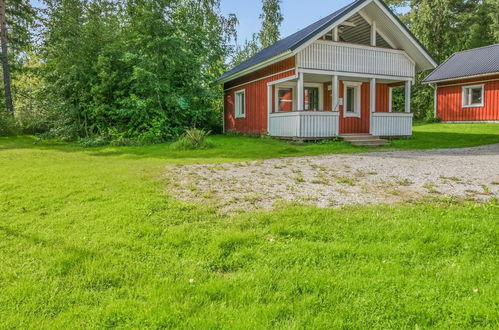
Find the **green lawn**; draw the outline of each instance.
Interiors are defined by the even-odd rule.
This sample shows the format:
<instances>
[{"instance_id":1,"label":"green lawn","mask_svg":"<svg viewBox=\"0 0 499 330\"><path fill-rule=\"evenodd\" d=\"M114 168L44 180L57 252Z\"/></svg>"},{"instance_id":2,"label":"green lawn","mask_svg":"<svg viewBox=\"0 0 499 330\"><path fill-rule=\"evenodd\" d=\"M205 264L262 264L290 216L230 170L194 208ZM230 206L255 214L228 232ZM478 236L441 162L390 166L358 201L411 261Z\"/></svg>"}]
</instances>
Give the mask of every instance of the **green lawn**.
<instances>
[{"instance_id":1,"label":"green lawn","mask_svg":"<svg viewBox=\"0 0 499 330\"><path fill-rule=\"evenodd\" d=\"M499 201L482 204L436 200L401 206L352 207L322 210L303 206L290 206L270 212L256 212L232 216L220 214L208 205L200 206L179 202L164 191L163 167L168 164L217 162L312 154L366 151L344 143L290 144L270 139L215 136L210 139L216 146L210 150L184 152L171 150L167 144L143 147L106 147L85 149L70 144L35 141L32 137L0 138L0 328L187 328L304 328L446 328L499 328L499 265ZM432 125L416 125L414 139L393 141L389 149L412 149L438 147L462 147L499 142L499 125Z\"/></svg>"}]
</instances>

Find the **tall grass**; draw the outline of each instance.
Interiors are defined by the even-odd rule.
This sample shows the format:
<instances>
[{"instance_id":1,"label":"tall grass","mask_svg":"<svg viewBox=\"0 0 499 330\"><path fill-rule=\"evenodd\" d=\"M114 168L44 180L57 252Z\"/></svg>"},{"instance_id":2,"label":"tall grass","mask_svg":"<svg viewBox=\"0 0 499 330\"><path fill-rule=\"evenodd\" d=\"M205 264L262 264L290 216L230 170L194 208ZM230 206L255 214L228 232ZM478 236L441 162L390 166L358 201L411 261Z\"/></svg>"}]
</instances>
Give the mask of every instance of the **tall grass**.
<instances>
[{"instance_id":1,"label":"tall grass","mask_svg":"<svg viewBox=\"0 0 499 330\"><path fill-rule=\"evenodd\" d=\"M172 144L172 148L176 150L195 150L206 149L213 146L205 138L212 132L201 129L192 128L186 130L182 135L176 142Z\"/></svg>"}]
</instances>

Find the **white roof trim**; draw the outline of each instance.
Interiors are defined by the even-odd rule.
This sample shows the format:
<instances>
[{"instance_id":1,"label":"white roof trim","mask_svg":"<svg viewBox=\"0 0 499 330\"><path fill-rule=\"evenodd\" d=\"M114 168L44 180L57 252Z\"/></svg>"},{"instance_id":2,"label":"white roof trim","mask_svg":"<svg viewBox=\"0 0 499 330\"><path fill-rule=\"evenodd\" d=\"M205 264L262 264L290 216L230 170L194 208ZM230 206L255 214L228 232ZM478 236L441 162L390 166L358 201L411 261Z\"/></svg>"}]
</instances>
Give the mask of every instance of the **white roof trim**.
<instances>
[{"instance_id":1,"label":"white roof trim","mask_svg":"<svg viewBox=\"0 0 499 330\"><path fill-rule=\"evenodd\" d=\"M288 58L295 55L291 52L293 51L289 50L280 54L258 63L243 70L218 81L218 83L222 84L233 80L260 69Z\"/></svg>"},{"instance_id":2,"label":"white roof trim","mask_svg":"<svg viewBox=\"0 0 499 330\"><path fill-rule=\"evenodd\" d=\"M459 80L464 80L478 78L497 75L499 74L499 72L490 72L492 73L487 73L474 75L462 76L444 79L440 80L430 81L423 82L423 84L431 84L443 82ZM472 82L467 82L470 83L474 83ZM465 84L467 83L462 83Z\"/></svg>"},{"instance_id":3,"label":"white roof trim","mask_svg":"<svg viewBox=\"0 0 499 330\"><path fill-rule=\"evenodd\" d=\"M395 18L394 18L392 13L386 9L386 7L377 0L372 0L387 16L404 34L425 57L435 68L439 65L435 61L428 53L424 48L422 48L418 41L414 39L414 38L406 29L406 27L402 26L400 22Z\"/></svg>"},{"instance_id":4,"label":"white roof trim","mask_svg":"<svg viewBox=\"0 0 499 330\"><path fill-rule=\"evenodd\" d=\"M326 33L336 27L340 26L345 21L346 21L356 14L359 11L374 0L366 0L355 7L351 9L350 9L348 14L343 16L341 19L321 30L312 37L310 37L308 41L301 45L296 49L294 50L294 54L296 54L310 45L319 38Z\"/></svg>"}]
</instances>

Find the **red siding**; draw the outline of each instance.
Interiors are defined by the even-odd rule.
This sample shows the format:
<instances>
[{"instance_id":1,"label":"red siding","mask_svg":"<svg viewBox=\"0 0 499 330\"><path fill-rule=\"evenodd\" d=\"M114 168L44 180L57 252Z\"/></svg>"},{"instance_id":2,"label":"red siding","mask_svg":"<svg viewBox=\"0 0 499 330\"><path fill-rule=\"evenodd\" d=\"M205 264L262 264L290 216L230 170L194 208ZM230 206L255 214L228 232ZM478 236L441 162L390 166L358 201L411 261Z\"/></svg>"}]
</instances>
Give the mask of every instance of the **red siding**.
<instances>
[{"instance_id":1,"label":"red siding","mask_svg":"<svg viewBox=\"0 0 499 330\"><path fill-rule=\"evenodd\" d=\"M370 92L370 88L369 83L362 83L361 88L361 118L351 117L343 117L343 106L340 106L340 122L339 129L340 133L369 133L370 113L370 108L369 104L370 98L369 96ZM343 98L344 96L344 85L342 81L340 81L340 97Z\"/></svg>"},{"instance_id":2,"label":"red siding","mask_svg":"<svg viewBox=\"0 0 499 330\"><path fill-rule=\"evenodd\" d=\"M294 68L295 62L294 57L292 57L237 79L225 84L224 109L225 131L234 130L243 133L267 134L267 95L268 97L267 83L276 80L291 76L295 74L295 70L291 70L283 73L278 73ZM246 94L246 118L235 118L234 113L234 92L244 89ZM270 75L275 75L268 78L260 79ZM256 79L261 80L252 81Z\"/></svg>"},{"instance_id":3,"label":"red siding","mask_svg":"<svg viewBox=\"0 0 499 330\"><path fill-rule=\"evenodd\" d=\"M439 118L444 121L476 121L499 120L499 76L492 76L487 78L460 80L438 84L437 99L437 113ZM480 107L462 108L462 87L468 85L474 84L484 84L484 106ZM485 81L485 80L497 79L493 81Z\"/></svg>"},{"instance_id":4,"label":"red siding","mask_svg":"<svg viewBox=\"0 0 499 330\"><path fill-rule=\"evenodd\" d=\"M376 87L376 112L389 112L389 85L387 84L377 84Z\"/></svg>"},{"instance_id":5,"label":"red siding","mask_svg":"<svg viewBox=\"0 0 499 330\"><path fill-rule=\"evenodd\" d=\"M370 83L362 83L361 90L361 118L353 118L349 117L345 118L343 115L343 106L340 106L340 133L369 133L370 127ZM389 92L388 85L384 84L376 84L376 112L388 112L389 108ZM343 82L340 82L340 97L343 98L344 89L343 86Z\"/></svg>"}]
</instances>

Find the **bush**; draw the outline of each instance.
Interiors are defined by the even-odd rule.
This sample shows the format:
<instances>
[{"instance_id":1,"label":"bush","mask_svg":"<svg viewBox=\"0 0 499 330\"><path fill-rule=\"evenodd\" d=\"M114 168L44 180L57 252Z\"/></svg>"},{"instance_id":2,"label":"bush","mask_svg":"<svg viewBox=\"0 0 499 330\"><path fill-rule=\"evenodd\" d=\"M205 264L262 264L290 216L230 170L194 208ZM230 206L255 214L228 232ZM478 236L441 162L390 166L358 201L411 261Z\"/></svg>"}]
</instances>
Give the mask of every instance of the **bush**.
<instances>
[{"instance_id":1,"label":"bush","mask_svg":"<svg viewBox=\"0 0 499 330\"><path fill-rule=\"evenodd\" d=\"M16 124L15 118L2 111L0 111L0 136L9 136L16 135L20 132Z\"/></svg>"},{"instance_id":2,"label":"bush","mask_svg":"<svg viewBox=\"0 0 499 330\"><path fill-rule=\"evenodd\" d=\"M176 150L193 150L204 149L208 148L212 146L209 142L206 141L206 137L210 134L210 131L206 131L202 129L193 128L191 129L187 129L181 136L177 141L172 144L172 148Z\"/></svg>"}]
</instances>

